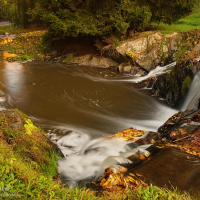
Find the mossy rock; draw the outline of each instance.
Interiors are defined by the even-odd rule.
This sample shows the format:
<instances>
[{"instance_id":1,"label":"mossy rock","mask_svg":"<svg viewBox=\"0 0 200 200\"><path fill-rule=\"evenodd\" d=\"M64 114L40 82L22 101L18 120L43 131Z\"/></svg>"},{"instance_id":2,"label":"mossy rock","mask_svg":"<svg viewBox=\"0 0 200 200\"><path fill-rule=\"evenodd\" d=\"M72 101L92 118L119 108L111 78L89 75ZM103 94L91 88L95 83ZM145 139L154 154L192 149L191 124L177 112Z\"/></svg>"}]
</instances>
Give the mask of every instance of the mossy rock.
<instances>
[{"instance_id":1,"label":"mossy rock","mask_svg":"<svg viewBox=\"0 0 200 200\"><path fill-rule=\"evenodd\" d=\"M184 96L190 87L192 80L190 76L186 76L186 77L183 81L181 89L181 93L183 97Z\"/></svg>"},{"instance_id":2,"label":"mossy rock","mask_svg":"<svg viewBox=\"0 0 200 200\"><path fill-rule=\"evenodd\" d=\"M50 140L44 132L29 119L27 115L17 109L9 109L0 112L0 128L1 136L0 141L7 145L7 147L11 148L24 159L35 163L36 166L42 171L45 166L50 164L51 160L52 154L55 154L55 146Z\"/></svg>"}]
</instances>

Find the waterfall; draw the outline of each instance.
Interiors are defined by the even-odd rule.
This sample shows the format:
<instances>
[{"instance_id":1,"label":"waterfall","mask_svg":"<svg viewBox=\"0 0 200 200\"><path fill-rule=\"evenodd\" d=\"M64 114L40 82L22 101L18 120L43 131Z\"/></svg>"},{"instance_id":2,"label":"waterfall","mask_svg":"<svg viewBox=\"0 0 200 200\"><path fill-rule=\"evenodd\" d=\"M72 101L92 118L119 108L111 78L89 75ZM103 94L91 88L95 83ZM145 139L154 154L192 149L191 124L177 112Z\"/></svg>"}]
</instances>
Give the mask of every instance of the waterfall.
<instances>
[{"instance_id":1,"label":"waterfall","mask_svg":"<svg viewBox=\"0 0 200 200\"><path fill-rule=\"evenodd\" d=\"M143 145L139 147L136 146L133 141L126 141L119 138L115 138L105 139L107 138L90 139L89 135L81 133L76 132L72 132L62 137L56 136L55 134L51 133L48 134L52 141L57 144L60 149L65 157L57 161L58 165L58 172L61 176L62 180L70 186L68 187L75 187L78 181L91 182L91 181L99 178L103 174L105 169L110 166L117 165L125 163L131 163L128 157L140 151L142 153L148 153L147 148L152 144ZM148 132L143 135L143 136L136 138L136 140L148 136Z\"/></svg>"},{"instance_id":2,"label":"waterfall","mask_svg":"<svg viewBox=\"0 0 200 200\"><path fill-rule=\"evenodd\" d=\"M161 66L157 66L156 68L152 70L145 76L135 76L130 78L132 79L128 79L122 80L121 79L118 81L126 81L131 82L138 83L149 78L156 77L154 76L160 75L165 73L169 70L176 65L176 62L172 62L174 63L171 63L162 67Z\"/></svg>"},{"instance_id":3,"label":"waterfall","mask_svg":"<svg viewBox=\"0 0 200 200\"><path fill-rule=\"evenodd\" d=\"M195 76L193 80L188 93L185 101L181 109L183 111L189 109L198 109L199 107L200 91L200 70Z\"/></svg>"}]
</instances>

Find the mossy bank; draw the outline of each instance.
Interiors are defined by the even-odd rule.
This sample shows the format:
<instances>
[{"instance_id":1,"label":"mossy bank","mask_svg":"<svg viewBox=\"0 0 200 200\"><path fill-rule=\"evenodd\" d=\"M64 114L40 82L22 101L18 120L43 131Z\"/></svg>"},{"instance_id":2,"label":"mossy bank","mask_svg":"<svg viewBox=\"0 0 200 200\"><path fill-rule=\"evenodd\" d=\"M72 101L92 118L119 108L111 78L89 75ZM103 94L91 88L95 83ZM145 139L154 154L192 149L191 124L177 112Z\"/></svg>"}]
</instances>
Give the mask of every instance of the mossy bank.
<instances>
[{"instance_id":1,"label":"mossy bank","mask_svg":"<svg viewBox=\"0 0 200 200\"><path fill-rule=\"evenodd\" d=\"M9 198L13 199L17 197L20 199L75 199L75 197L81 199L85 196L89 198L94 195L92 191L84 190L70 190L64 187L62 183L57 180L57 165L56 161L58 157L55 147L41 129L37 126L22 112L16 109L0 111L0 165L0 198Z\"/></svg>"}]
</instances>

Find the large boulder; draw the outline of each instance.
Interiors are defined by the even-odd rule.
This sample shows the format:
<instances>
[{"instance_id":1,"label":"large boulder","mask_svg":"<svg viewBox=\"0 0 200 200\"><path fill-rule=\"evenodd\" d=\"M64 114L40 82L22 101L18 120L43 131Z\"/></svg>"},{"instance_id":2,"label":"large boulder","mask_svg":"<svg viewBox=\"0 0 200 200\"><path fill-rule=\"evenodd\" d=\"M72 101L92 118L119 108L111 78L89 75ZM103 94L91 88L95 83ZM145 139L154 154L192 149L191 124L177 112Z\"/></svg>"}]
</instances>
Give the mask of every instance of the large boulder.
<instances>
[{"instance_id":1,"label":"large boulder","mask_svg":"<svg viewBox=\"0 0 200 200\"><path fill-rule=\"evenodd\" d=\"M133 61L133 63L135 63L142 68L148 71L149 71L155 68L155 67L171 57L172 56L174 52L178 50L178 45L182 38L181 34L175 32L171 34L164 35L159 32L154 32L150 31L152 32L144 32L138 35L137 38L128 40L120 44L116 49L121 55L131 57Z\"/></svg>"}]
</instances>

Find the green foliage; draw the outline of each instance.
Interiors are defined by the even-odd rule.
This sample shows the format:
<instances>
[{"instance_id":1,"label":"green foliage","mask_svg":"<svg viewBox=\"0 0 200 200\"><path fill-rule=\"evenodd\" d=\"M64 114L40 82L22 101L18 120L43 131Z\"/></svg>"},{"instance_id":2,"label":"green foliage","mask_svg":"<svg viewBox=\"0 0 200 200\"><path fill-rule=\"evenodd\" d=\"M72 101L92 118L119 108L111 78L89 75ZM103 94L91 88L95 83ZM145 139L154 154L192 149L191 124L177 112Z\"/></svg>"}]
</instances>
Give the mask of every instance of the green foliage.
<instances>
[{"instance_id":1,"label":"green foliage","mask_svg":"<svg viewBox=\"0 0 200 200\"><path fill-rule=\"evenodd\" d=\"M27 13L27 11L33 7L35 5L36 1L24 0L1 0L1 5L0 9L1 17L4 19L9 20L14 23L23 28L27 28L29 25L29 16Z\"/></svg>"},{"instance_id":2,"label":"green foliage","mask_svg":"<svg viewBox=\"0 0 200 200\"><path fill-rule=\"evenodd\" d=\"M147 5L149 6L151 10L152 16L151 20L156 20L160 22L161 21L165 23L170 24L175 21L176 21L184 16L186 16L191 12L193 7L196 5L197 1L198 0L189 0L191 1L183 0L175 0L177 1L169 0L170 1L162 0L159 1L155 0L150 0L152 1L146 0L142 0L140 1L142 5Z\"/></svg>"},{"instance_id":3,"label":"green foliage","mask_svg":"<svg viewBox=\"0 0 200 200\"><path fill-rule=\"evenodd\" d=\"M17 198L22 199L82 199L83 197L86 199L95 199L94 192L84 189L80 189L76 188L72 190L63 186L66 186L54 178L57 176L57 163L56 161L58 157L52 145L48 140L47 136L36 127L33 129L31 129L32 133L27 135L26 129L21 127L17 132L8 127L11 122L16 122L17 117L18 113L28 124L34 124L29 121L28 117L20 111L17 111L11 115L7 116L6 111L4 115L6 117L0 117L0 130L1 134L0 141L0 199L4 198L13 199Z\"/></svg>"},{"instance_id":4,"label":"green foliage","mask_svg":"<svg viewBox=\"0 0 200 200\"><path fill-rule=\"evenodd\" d=\"M42 21L48 28L48 38L52 40L56 40L64 38L68 36L76 37L80 35L99 36L105 36L113 34L126 34L128 30L143 31L150 21L155 20L161 21L169 24L190 13L196 2L196 0L186 1L188 0L166 1L162 0L160 1L154 0L150 1L146 0L139 1L135 0L120 0L116 1L112 0L108 1L104 0L100 1L92 0L77 1L71 0L32 0L34 1L26 0L14 0L10 1L6 0L0 0L2 5L0 9L3 17L12 21L22 27L28 27L30 23L38 22L37 23ZM195 21L191 19L187 24L197 24L199 23L197 19L198 14L196 14ZM177 23L181 23L184 21L180 21Z\"/></svg>"},{"instance_id":5,"label":"green foliage","mask_svg":"<svg viewBox=\"0 0 200 200\"><path fill-rule=\"evenodd\" d=\"M116 47L120 44L120 41L117 39L115 39L113 43L113 47L117 48Z\"/></svg>"},{"instance_id":6,"label":"green foliage","mask_svg":"<svg viewBox=\"0 0 200 200\"><path fill-rule=\"evenodd\" d=\"M140 200L167 200L171 199L182 200L190 200L192 199L190 195L186 193L184 193L180 194L177 190L171 191L167 189L162 188L162 189L155 186L149 186L145 189L141 188L143 187L141 185L137 190L133 192L134 191L129 190L129 191L127 194L123 195L123 199Z\"/></svg>"},{"instance_id":7,"label":"green foliage","mask_svg":"<svg viewBox=\"0 0 200 200\"><path fill-rule=\"evenodd\" d=\"M64 60L63 58L63 62L72 62L76 60L77 59L73 56L70 56L66 57Z\"/></svg>"},{"instance_id":8,"label":"green foliage","mask_svg":"<svg viewBox=\"0 0 200 200\"><path fill-rule=\"evenodd\" d=\"M166 52L163 52L163 59L166 59L168 57Z\"/></svg>"},{"instance_id":9,"label":"green foliage","mask_svg":"<svg viewBox=\"0 0 200 200\"><path fill-rule=\"evenodd\" d=\"M176 22L178 23L176 24L181 24L193 26L200 27L200 19L199 21L200 15L200 11L199 13L200 9L200 6L196 6L193 11L192 14L184 18L182 18Z\"/></svg>"},{"instance_id":10,"label":"green foliage","mask_svg":"<svg viewBox=\"0 0 200 200\"><path fill-rule=\"evenodd\" d=\"M22 30L18 28L13 24L12 25L4 26L5 27L0 27L0 35L4 34L6 32L14 34L17 34L23 31L24 30Z\"/></svg>"},{"instance_id":11,"label":"green foliage","mask_svg":"<svg viewBox=\"0 0 200 200\"><path fill-rule=\"evenodd\" d=\"M200 15L200 6L195 6L195 7L192 13L186 17L184 18L182 18L175 22L170 25L170 26L165 24L161 22L157 28L155 29L165 34L175 32L179 32L193 30L199 28L200 28L200 19L199 21ZM152 26L156 26L158 25L154 22L152 22L151 24Z\"/></svg>"},{"instance_id":12,"label":"green foliage","mask_svg":"<svg viewBox=\"0 0 200 200\"><path fill-rule=\"evenodd\" d=\"M75 2L71 0L66 1L60 0L56 1L39 0L39 4L37 4L35 8L28 13L32 16L32 19L43 19L46 23L49 28L49 35L55 39L64 37L69 36L75 37L79 35L85 35L98 36L107 35L113 33L118 33L122 34L126 33L129 28L133 28L137 30L142 30L148 23L151 17L151 13L148 7L144 6L138 6L136 2L131 0L123 1L98 1L90 0L78 2Z\"/></svg>"},{"instance_id":13,"label":"green foliage","mask_svg":"<svg viewBox=\"0 0 200 200\"><path fill-rule=\"evenodd\" d=\"M22 61L31 60L34 58L26 54L21 54L18 56L9 57L5 60L12 62L17 61Z\"/></svg>"},{"instance_id":14,"label":"green foliage","mask_svg":"<svg viewBox=\"0 0 200 200\"><path fill-rule=\"evenodd\" d=\"M0 11L1 18L5 19L6 20L11 20L9 21L14 22L16 20L16 16L17 10L16 4L10 3L11 2L4 0L6 1L0 1L1 2Z\"/></svg>"},{"instance_id":15,"label":"green foliage","mask_svg":"<svg viewBox=\"0 0 200 200\"><path fill-rule=\"evenodd\" d=\"M181 91L182 96L184 96L188 90L190 86L192 81L190 76L187 76L184 80L182 84Z\"/></svg>"},{"instance_id":16,"label":"green foliage","mask_svg":"<svg viewBox=\"0 0 200 200\"><path fill-rule=\"evenodd\" d=\"M19 33L17 37L12 41L8 43L4 44L1 45L0 48L2 51L11 52L17 54L17 56L7 58L7 60L12 61L20 61L31 60L35 58L37 54L45 53L49 52L51 50L49 42L46 42L44 45L44 40L43 42L42 38L45 33L45 31L31 31L29 32L23 33Z\"/></svg>"}]
</instances>

